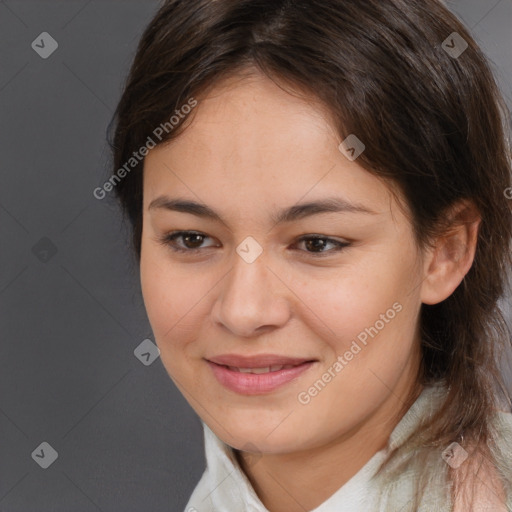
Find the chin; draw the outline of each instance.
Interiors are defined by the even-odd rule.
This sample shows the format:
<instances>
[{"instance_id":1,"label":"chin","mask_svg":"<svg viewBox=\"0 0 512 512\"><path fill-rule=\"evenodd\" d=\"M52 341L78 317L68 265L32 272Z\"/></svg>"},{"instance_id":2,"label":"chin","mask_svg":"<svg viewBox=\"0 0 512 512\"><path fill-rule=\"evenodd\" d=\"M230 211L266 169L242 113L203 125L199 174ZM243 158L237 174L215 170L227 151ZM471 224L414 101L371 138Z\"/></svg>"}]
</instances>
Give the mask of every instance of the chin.
<instances>
[{"instance_id":1,"label":"chin","mask_svg":"<svg viewBox=\"0 0 512 512\"><path fill-rule=\"evenodd\" d=\"M262 425L257 427L245 424L238 427L232 423L229 424L229 433L234 437L227 437L223 439L225 443L236 449L249 452L260 452L278 454L292 452L297 450L304 445L304 440L295 437L293 431L284 428L278 433L275 427L276 423L274 422L268 425ZM227 435L225 431L222 431L223 438Z\"/></svg>"}]
</instances>

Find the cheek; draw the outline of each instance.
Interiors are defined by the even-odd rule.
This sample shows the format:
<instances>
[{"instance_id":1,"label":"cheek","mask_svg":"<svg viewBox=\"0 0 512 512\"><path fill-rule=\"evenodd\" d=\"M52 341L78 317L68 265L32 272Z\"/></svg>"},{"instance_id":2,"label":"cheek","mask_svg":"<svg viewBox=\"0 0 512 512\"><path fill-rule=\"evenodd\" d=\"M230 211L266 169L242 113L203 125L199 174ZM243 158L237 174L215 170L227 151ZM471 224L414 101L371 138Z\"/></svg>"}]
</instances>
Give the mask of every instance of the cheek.
<instances>
[{"instance_id":1,"label":"cheek","mask_svg":"<svg viewBox=\"0 0 512 512\"><path fill-rule=\"evenodd\" d=\"M301 391L309 393L308 389L324 376L330 383L315 396L308 411L313 411L327 425L331 424L335 430L345 421L350 422L354 418L333 412L333 402L339 411L354 411L355 416L365 414L380 403L401 377L408 364L416 342L415 335L420 301L415 293L411 293L411 267L386 266L386 273L376 267L370 269L354 266L347 272L339 273L337 279L300 284L301 288L298 294L302 298L306 298L300 314L308 318L309 325L318 340L318 346L323 363L317 374L307 382ZM366 402L361 402L361 396L365 396Z\"/></svg>"},{"instance_id":2,"label":"cheek","mask_svg":"<svg viewBox=\"0 0 512 512\"><path fill-rule=\"evenodd\" d=\"M356 264L339 272L335 279L300 282L300 289L296 291L305 304L302 309L303 319L308 318L309 326L319 340L319 348L323 363L320 374L330 369L337 375L331 388L333 394L325 393L322 400L328 400L339 393L351 390L350 396L359 396L375 386L376 397L382 385L382 381L390 384L398 379L407 363L414 346L420 301L412 284L415 267L412 261L379 265ZM343 370L332 367L341 355ZM352 408L358 405L346 398Z\"/></svg>"},{"instance_id":3,"label":"cheek","mask_svg":"<svg viewBox=\"0 0 512 512\"><path fill-rule=\"evenodd\" d=\"M205 322L204 316L207 314L209 293L215 284L215 279L204 272L198 271L191 272L173 263L158 251L147 250L141 257L140 274L142 294L148 318L158 346L168 352L173 352L180 349L196 336L196 332Z\"/></svg>"},{"instance_id":4,"label":"cheek","mask_svg":"<svg viewBox=\"0 0 512 512\"><path fill-rule=\"evenodd\" d=\"M299 285L294 286L294 291L324 326L325 332L337 333L340 340L345 340L379 321L379 327L382 314L386 319L397 320L405 309L409 312L414 303L411 291L411 269L390 266L386 265L380 268L376 265L370 266L361 264L348 267L326 279L298 279L294 281ZM399 309L403 310L397 315ZM390 321L385 325L391 325Z\"/></svg>"},{"instance_id":5,"label":"cheek","mask_svg":"<svg viewBox=\"0 0 512 512\"><path fill-rule=\"evenodd\" d=\"M197 357L188 352L195 347L194 340L199 338L197 330L204 322L204 316L208 293L215 283L208 283L204 273L191 271L173 262L167 253L143 236L140 263L140 284L147 316L153 333L155 342L160 350L160 359L168 375L189 402L193 404L193 397L188 395L188 391L197 387Z\"/></svg>"}]
</instances>

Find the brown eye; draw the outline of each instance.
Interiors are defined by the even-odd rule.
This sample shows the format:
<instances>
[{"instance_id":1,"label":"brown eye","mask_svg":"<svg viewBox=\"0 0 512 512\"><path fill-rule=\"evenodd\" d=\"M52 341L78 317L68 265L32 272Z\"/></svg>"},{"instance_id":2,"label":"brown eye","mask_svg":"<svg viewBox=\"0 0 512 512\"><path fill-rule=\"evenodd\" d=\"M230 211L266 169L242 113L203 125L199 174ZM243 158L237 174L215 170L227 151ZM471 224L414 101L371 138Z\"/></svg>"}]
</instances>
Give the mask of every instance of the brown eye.
<instances>
[{"instance_id":1,"label":"brown eye","mask_svg":"<svg viewBox=\"0 0 512 512\"><path fill-rule=\"evenodd\" d=\"M168 247L172 250L178 252L184 252L193 253L201 249L201 245L208 236L201 233L190 231L177 231L179 232L170 233L161 238L159 242ZM175 241L180 238L183 241L183 245L178 245Z\"/></svg>"},{"instance_id":2,"label":"brown eye","mask_svg":"<svg viewBox=\"0 0 512 512\"><path fill-rule=\"evenodd\" d=\"M309 236L304 236L299 239L299 243L305 242L306 252L317 255L323 256L324 254L328 255L340 251L346 247L347 247L351 244L348 242L343 242L326 237L322 236L317 236L307 235ZM334 245L335 249L326 250L322 250L330 244Z\"/></svg>"}]
</instances>

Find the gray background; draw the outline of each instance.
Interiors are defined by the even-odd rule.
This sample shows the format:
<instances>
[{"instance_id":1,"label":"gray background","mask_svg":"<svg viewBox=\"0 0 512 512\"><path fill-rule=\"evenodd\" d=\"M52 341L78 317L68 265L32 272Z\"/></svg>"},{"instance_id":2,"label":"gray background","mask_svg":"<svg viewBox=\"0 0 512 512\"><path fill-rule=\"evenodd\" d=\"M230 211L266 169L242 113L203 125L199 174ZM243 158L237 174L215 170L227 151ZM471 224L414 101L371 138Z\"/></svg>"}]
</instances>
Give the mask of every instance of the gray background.
<instances>
[{"instance_id":1,"label":"gray background","mask_svg":"<svg viewBox=\"0 0 512 512\"><path fill-rule=\"evenodd\" d=\"M156 1L130 0L37 1L3 0L0 4L0 259L0 512L182 511L204 468L201 423L167 375L159 358L147 366L134 356L134 349L151 334L140 291L138 272L128 248L128 232L111 197L100 201L92 196L93 189L102 184L108 172L109 154L105 135L140 34L159 5ZM462 18L489 57L511 108L512 104L511 22L512 0L458 0L446 4ZM48 59L42 59L30 45L44 30L57 40L59 47ZM45 441L59 453L56 462L43 470L31 454Z\"/></svg>"}]
</instances>

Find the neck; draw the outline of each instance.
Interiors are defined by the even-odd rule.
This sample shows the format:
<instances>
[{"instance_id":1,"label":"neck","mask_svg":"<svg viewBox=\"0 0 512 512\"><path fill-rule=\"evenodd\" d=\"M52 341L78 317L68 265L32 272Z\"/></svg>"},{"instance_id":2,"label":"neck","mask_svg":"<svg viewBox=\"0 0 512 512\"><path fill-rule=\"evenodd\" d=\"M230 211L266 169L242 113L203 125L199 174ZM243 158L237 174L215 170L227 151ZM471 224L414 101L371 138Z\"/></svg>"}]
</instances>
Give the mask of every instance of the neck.
<instances>
[{"instance_id":1,"label":"neck","mask_svg":"<svg viewBox=\"0 0 512 512\"><path fill-rule=\"evenodd\" d=\"M315 509L324 502L349 480L380 450L385 448L391 433L407 409L422 391L422 386L416 383L417 366L413 372L404 372L401 379L380 407L349 432L344 433L330 443L314 449L284 454L263 454L256 464L247 464L247 454L236 450L236 456L240 466L247 476L260 500L270 512L302 512Z\"/></svg>"}]
</instances>

